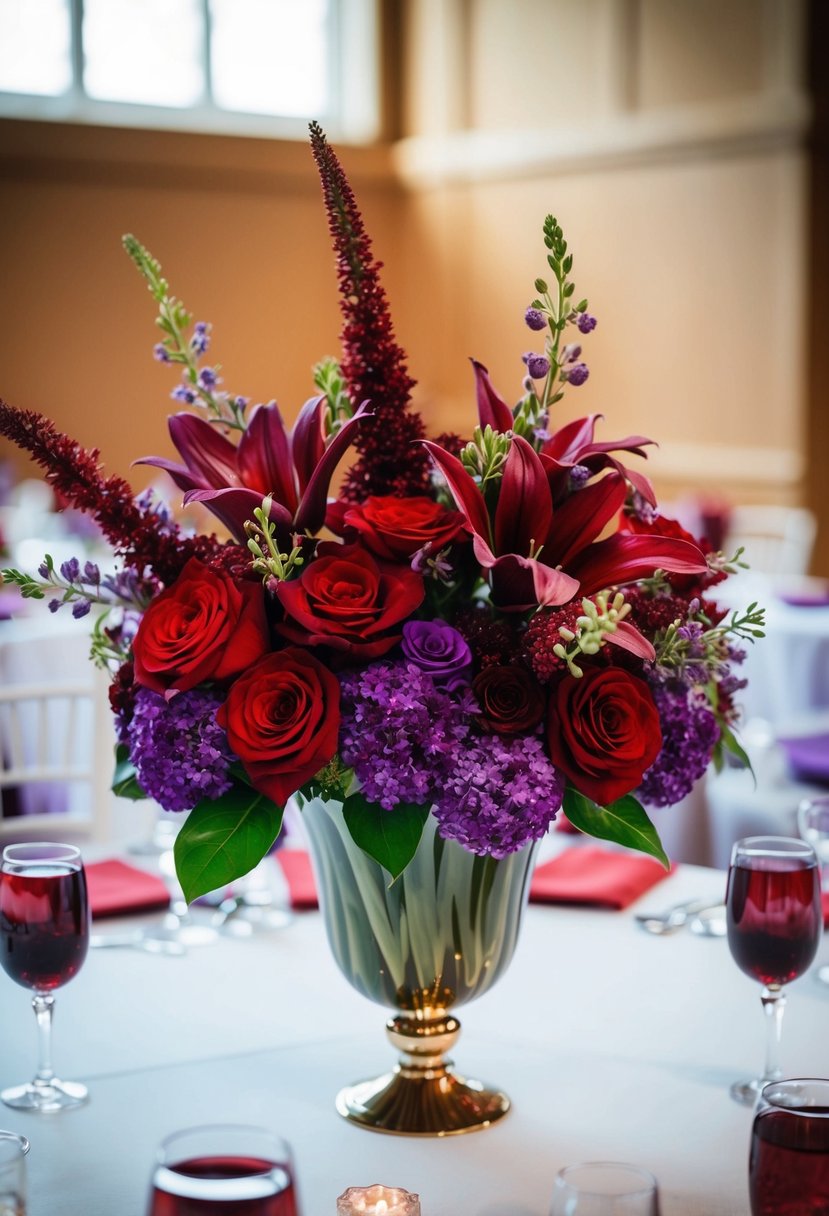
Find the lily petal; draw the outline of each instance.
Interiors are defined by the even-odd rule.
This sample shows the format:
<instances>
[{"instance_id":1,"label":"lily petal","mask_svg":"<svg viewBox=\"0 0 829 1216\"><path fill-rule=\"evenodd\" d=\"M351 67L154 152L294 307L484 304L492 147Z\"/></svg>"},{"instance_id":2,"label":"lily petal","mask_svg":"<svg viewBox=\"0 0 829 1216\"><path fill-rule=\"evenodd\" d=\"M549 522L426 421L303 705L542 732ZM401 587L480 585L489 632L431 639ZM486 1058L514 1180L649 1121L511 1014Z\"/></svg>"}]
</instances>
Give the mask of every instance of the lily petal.
<instances>
[{"instance_id":1,"label":"lily petal","mask_svg":"<svg viewBox=\"0 0 829 1216\"><path fill-rule=\"evenodd\" d=\"M471 361L476 381L477 404L480 425L483 430L488 425L496 432L506 432L512 429L514 422L512 410L494 389L489 378L487 368L473 358Z\"/></svg>"},{"instance_id":2,"label":"lily petal","mask_svg":"<svg viewBox=\"0 0 829 1216\"><path fill-rule=\"evenodd\" d=\"M564 572L545 565L541 562L515 554L509 554L495 558L490 568L490 580L493 604L502 611L513 612L523 612L539 606L556 606L569 602L579 590L579 582Z\"/></svg>"},{"instance_id":3,"label":"lily petal","mask_svg":"<svg viewBox=\"0 0 829 1216\"><path fill-rule=\"evenodd\" d=\"M607 641L648 661L653 661L656 653L651 643L641 634L637 628L627 621L618 622L616 631L605 635Z\"/></svg>"},{"instance_id":4,"label":"lily petal","mask_svg":"<svg viewBox=\"0 0 829 1216\"><path fill-rule=\"evenodd\" d=\"M243 487L227 487L220 489L200 489L191 491L185 494L183 503L201 502L222 522L240 543L246 544L245 523L254 518L253 513L254 509L262 506L263 495L254 490ZM270 519L277 524L279 530L277 536L280 541L289 544L292 531L292 518L289 512L280 504L275 501L271 505Z\"/></svg>"},{"instance_id":5,"label":"lily petal","mask_svg":"<svg viewBox=\"0 0 829 1216\"><path fill-rule=\"evenodd\" d=\"M703 554L695 545L683 540L649 535L619 532L582 550L569 564L569 572L580 581L582 595L589 595L606 588L624 584L638 578L650 576L659 568L673 573L704 574L708 568Z\"/></svg>"},{"instance_id":6,"label":"lily petal","mask_svg":"<svg viewBox=\"0 0 829 1216\"><path fill-rule=\"evenodd\" d=\"M296 530L316 533L324 524L327 506L327 496L330 482L337 464L354 439L357 429L366 418L374 416L367 410L368 402L363 402L353 416L345 422L332 438L308 480L295 516Z\"/></svg>"},{"instance_id":7,"label":"lily petal","mask_svg":"<svg viewBox=\"0 0 829 1216\"><path fill-rule=\"evenodd\" d=\"M432 441L422 441L445 478L457 506L468 522L474 534L489 542L491 537L489 517L485 502L480 490L459 459Z\"/></svg>"},{"instance_id":8,"label":"lily petal","mask_svg":"<svg viewBox=\"0 0 829 1216\"><path fill-rule=\"evenodd\" d=\"M244 485L258 492L261 499L270 494L293 515L297 507L297 495L294 479L289 438L279 408L274 401L266 405L259 405L252 412L249 423L240 440L237 450L237 460L240 477Z\"/></svg>"},{"instance_id":9,"label":"lily petal","mask_svg":"<svg viewBox=\"0 0 829 1216\"><path fill-rule=\"evenodd\" d=\"M513 436L502 477L494 523L495 552L499 554L529 553L531 544L536 548L544 543L550 531L553 517L552 497L544 469L533 447L521 436Z\"/></svg>"},{"instance_id":10,"label":"lily petal","mask_svg":"<svg viewBox=\"0 0 829 1216\"><path fill-rule=\"evenodd\" d=\"M569 495L556 509L549 538L541 555L546 562L568 568L573 555L592 543L624 504L628 488L624 479L618 472L613 472Z\"/></svg>"},{"instance_id":11,"label":"lily petal","mask_svg":"<svg viewBox=\"0 0 829 1216\"><path fill-rule=\"evenodd\" d=\"M240 484L236 447L205 420L195 415L183 412L170 416L168 424L171 437L185 464L195 478L200 479L203 484L217 489Z\"/></svg>"},{"instance_id":12,"label":"lily petal","mask_svg":"<svg viewBox=\"0 0 829 1216\"><path fill-rule=\"evenodd\" d=\"M291 453L298 480L300 494L304 493L316 467L322 458L325 450L325 440L322 427L322 418L326 400L324 396L317 396L308 399L300 410L291 434Z\"/></svg>"},{"instance_id":13,"label":"lily petal","mask_svg":"<svg viewBox=\"0 0 829 1216\"><path fill-rule=\"evenodd\" d=\"M175 483L181 490L188 491L195 489L208 488L202 479L193 476L190 470L183 466L165 458L157 457L145 457L131 462L136 465L141 464L159 468L169 473Z\"/></svg>"},{"instance_id":14,"label":"lily petal","mask_svg":"<svg viewBox=\"0 0 829 1216\"><path fill-rule=\"evenodd\" d=\"M592 443L596 422L605 417L599 413L579 419L575 419L561 427L550 436L541 449L542 458L547 458L559 469L572 465L583 448Z\"/></svg>"}]
</instances>

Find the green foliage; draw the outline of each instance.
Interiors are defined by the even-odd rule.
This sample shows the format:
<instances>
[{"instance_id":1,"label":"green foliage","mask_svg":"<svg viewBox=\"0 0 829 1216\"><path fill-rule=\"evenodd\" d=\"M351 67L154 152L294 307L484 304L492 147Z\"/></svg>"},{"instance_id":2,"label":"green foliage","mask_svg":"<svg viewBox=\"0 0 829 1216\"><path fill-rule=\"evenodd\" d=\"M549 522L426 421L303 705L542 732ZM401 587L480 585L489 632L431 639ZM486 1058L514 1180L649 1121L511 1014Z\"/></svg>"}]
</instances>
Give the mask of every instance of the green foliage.
<instances>
[{"instance_id":1,"label":"green foliage","mask_svg":"<svg viewBox=\"0 0 829 1216\"><path fill-rule=\"evenodd\" d=\"M230 790L216 800L203 800L190 813L176 839L174 854L177 875L188 903L213 890L223 887L252 870L271 848L281 828L283 809L248 786L235 784Z\"/></svg>"},{"instance_id":2,"label":"green foliage","mask_svg":"<svg viewBox=\"0 0 829 1216\"><path fill-rule=\"evenodd\" d=\"M137 781L136 770L129 756L129 749L124 745L120 744L115 747L115 766L111 788L117 796L136 801L145 799L147 795Z\"/></svg>"},{"instance_id":3,"label":"green foliage","mask_svg":"<svg viewBox=\"0 0 829 1216\"><path fill-rule=\"evenodd\" d=\"M393 880L399 876L412 858L418 846L429 811L426 807L408 803L399 803L392 812L385 810L376 803L368 801L361 792L355 792L347 797L343 806L343 814L350 834L359 847L391 874Z\"/></svg>"},{"instance_id":4,"label":"green foliage","mask_svg":"<svg viewBox=\"0 0 829 1216\"><path fill-rule=\"evenodd\" d=\"M670 869L670 863L655 828L638 800L629 793L607 807L601 807L568 785L564 796L563 809L568 818L575 827L590 835L617 843L650 855L660 861L666 869Z\"/></svg>"}]
</instances>

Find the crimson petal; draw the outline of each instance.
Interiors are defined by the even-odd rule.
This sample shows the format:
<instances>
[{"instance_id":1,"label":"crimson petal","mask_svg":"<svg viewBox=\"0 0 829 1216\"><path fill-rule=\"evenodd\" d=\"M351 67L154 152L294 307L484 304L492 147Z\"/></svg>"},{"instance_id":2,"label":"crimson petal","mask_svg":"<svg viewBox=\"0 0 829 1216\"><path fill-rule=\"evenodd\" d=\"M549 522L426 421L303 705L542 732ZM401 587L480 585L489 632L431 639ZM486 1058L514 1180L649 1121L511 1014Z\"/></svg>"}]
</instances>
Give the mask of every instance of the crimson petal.
<instances>
[{"instance_id":1,"label":"crimson petal","mask_svg":"<svg viewBox=\"0 0 829 1216\"><path fill-rule=\"evenodd\" d=\"M317 396L308 399L301 408L291 433L291 448L293 463L298 478L300 494L304 493L316 467L324 454L325 448L322 420L326 400L324 396Z\"/></svg>"},{"instance_id":2,"label":"crimson petal","mask_svg":"<svg viewBox=\"0 0 829 1216\"><path fill-rule=\"evenodd\" d=\"M533 447L523 437L513 436L502 477L494 524L495 552L499 554L530 554L545 542L549 534L553 516L552 499L545 471Z\"/></svg>"},{"instance_id":3,"label":"crimson petal","mask_svg":"<svg viewBox=\"0 0 829 1216\"><path fill-rule=\"evenodd\" d=\"M476 381L477 405L480 425L483 430L488 425L496 432L506 432L512 430L514 419L512 411L494 389L489 378L487 368L476 360L471 359Z\"/></svg>"},{"instance_id":4,"label":"crimson petal","mask_svg":"<svg viewBox=\"0 0 829 1216\"><path fill-rule=\"evenodd\" d=\"M622 621L617 624L616 631L605 635L607 641L646 660L651 661L655 660L655 651L653 645L628 621Z\"/></svg>"},{"instance_id":5,"label":"crimson petal","mask_svg":"<svg viewBox=\"0 0 829 1216\"><path fill-rule=\"evenodd\" d=\"M279 407L273 402L266 405L258 405L252 413L247 427L240 440L237 451L237 459L240 476L244 485L258 492L260 501L267 495L271 495L293 515L297 507L297 496L293 473L290 444Z\"/></svg>"},{"instance_id":6,"label":"crimson petal","mask_svg":"<svg viewBox=\"0 0 829 1216\"><path fill-rule=\"evenodd\" d=\"M171 438L190 472L205 485L217 489L240 484L237 462L237 448L201 417L182 412L171 416L168 421Z\"/></svg>"},{"instance_id":7,"label":"crimson petal","mask_svg":"<svg viewBox=\"0 0 829 1216\"><path fill-rule=\"evenodd\" d=\"M490 568L490 580L493 604L502 611L513 612L523 612L541 606L556 606L569 602L579 590L579 583L568 574L539 562L513 553L495 558Z\"/></svg>"},{"instance_id":8,"label":"crimson petal","mask_svg":"<svg viewBox=\"0 0 829 1216\"><path fill-rule=\"evenodd\" d=\"M327 496L330 482L337 464L353 440L357 429L366 418L374 416L367 410L368 402L363 402L353 416L344 423L332 438L309 478L303 492L295 518L296 530L316 533L324 524L327 505Z\"/></svg>"},{"instance_id":9,"label":"crimson petal","mask_svg":"<svg viewBox=\"0 0 829 1216\"><path fill-rule=\"evenodd\" d=\"M548 458L559 468L567 467L576 462L576 458L585 446L592 443L596 422L604 417L600 414L595 414L580 419L576 419L566 424L553 433L541 448L542 458Z\"/></svg>"},{"instance_id":10,"label":"crimson petal","mask_svg":"<svg viewBox=\"0 0 829 1216\"><path fill-rule=\"evenodd\" d=\"M184 497L185 506L191 502L202 502L228 529L238 541L245 545L247 539L244 526L247 521L254 519L253 510L262 506L263 496L256 491L245 487L226 487L221 489L201 489L188 492ZM269 518L278 525L277 539L284 545L290 547L292 528L292 517L285 507L273 501Z\"/></svg>"},{"instance_id":11,"label":"crimson petal","mask_svg":"<svg viewBox=\"0 0 829 1216\"><path fill-rule=\"evenodd\" d=\"M467 520L474 533L489 543L490 537L490 526L489 517L484 499L475 481L468 473L459 459L432 441L422 441L445 478L456 504Z\"/></svg>"},{"instance_id":12,"label":"crimson petal","mask_svg":"<svg viewBox=\"0 0 829 1216\"><path fill-rule=\"evenodd\" d=\"M571 557L591 543L623 506L627 492L626 482L622 476L614 472L570 494L556 509L551 532L542 554L544 561L554 565L568 566Z\"/></svg>"},{"instance_id":13,"label":"crimson petal","mask_svg":"<svg viewBox=\"0 0 829 1216\"><path fill-rule=\"evenodd\" d=\"M131 462L136 465L141 464L159 468L169 473L175 484L181 489L185 491L208 488L202 479L195 477L189 469L168 459L159 457L145 457Z\"/></svg>"},{"instance_id":14,"label":"crimson petal","mask_svg":"<svg viewBox=\"0 0 829 1216\"><path fill-rule=\"evenodd\" d=\"M677 539L619 532L602 541L596 542L584 549L569 564L569 572L580 581L582 595L589 595L609 587L622 585L638 578L651 576L658 568L672 573L699 574L707 572L708 567L702 552L692 543Z\"/></svg>"}]
</instances>

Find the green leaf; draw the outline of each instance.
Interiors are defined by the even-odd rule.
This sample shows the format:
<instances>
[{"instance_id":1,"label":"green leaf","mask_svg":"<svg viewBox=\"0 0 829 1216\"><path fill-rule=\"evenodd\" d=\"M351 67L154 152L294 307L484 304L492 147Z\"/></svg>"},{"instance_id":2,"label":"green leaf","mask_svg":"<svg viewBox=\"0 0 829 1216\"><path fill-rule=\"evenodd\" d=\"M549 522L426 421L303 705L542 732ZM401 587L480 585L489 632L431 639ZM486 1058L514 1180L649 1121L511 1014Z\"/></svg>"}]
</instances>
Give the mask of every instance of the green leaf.
<instances>
[{"instance_id":1,"label":"green leaf","mask_svg":"<svg viewBox=\"0 0 829 1216\"><path fill-rule=\"evenodd\" d=\"M663 848L657 832L638 800L629 793L607 807L601 807L569 786L564 795L563 809L568 818L576 828L597 838L609 840L651 855L661 862L666 869L670 869L670 862Z\"/></svg>"},{"instance_id":2,"label":"green leaf","mask_svg":"<svg viewBox=\"0 0 829 1216\"><path fill-rule=\"evenodd\" d=\"M268 798L247 786L236 785L216 800L203 800L190 813L176 839L174 853L177 875L188 903L212 890L219 888L246 874L257 865L271 847L281 828L283 811Z\"/></svg>"},{"instance_id":3,"label":"green leaf","mask_svg":"<svg viewBox=\"0 0 829 1216\"><path fill-rule=\"evenodd\" d=\"M747 768L752 775L756 787L756 778L750 758L731 729L721 722L721 733L720 737L721 751L727 751L737 759L741 767Z\"/></svg>"},{"instance_id":4,"label":"green leaf","mask_svg":"<svg viewBox=\"0 0 829 1216\"><path fill-rule=\"evenodd\" d=\"M383 809L379 804L368 801L360 791L350 794L343 804L343 815L351 836L359 847L382 866L396 879L403 871L417 849L429 811L422 806L409 803L401 803L391 811Z\"/></svg>"},{"instance_id":5,"label":"green leaf","mask_svg":"<svg viewBox=\"0 0 829 1216\"><path fill-rule=\"evenodd\" d=\"M137 781L136 770L129 757L129 750L125 745L121 744L115 747L115 766L111 788L117 796L137 801L147 798L146 793Z\"/></svg>"}]
</instances>

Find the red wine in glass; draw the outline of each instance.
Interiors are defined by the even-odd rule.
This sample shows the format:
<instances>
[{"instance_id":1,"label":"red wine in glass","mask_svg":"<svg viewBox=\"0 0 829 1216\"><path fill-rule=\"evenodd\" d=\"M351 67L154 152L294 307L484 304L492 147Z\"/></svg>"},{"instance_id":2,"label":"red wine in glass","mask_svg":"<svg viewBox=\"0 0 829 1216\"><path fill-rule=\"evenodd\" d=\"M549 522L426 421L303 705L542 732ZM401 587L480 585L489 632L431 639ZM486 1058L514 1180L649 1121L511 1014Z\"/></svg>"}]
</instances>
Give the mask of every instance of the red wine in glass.
<instances>
[{"instance_id":1,"label":"red wine in glass","mask_svg":"<svg viewBox=\"0 0 829 1216\"><path fill-rule=\"evenodd\" d=\"M753 1104L761 1086L781 1076L777 1058L783 1009L785 1005L784 985L804 973L815 958L822 932L822 914L818 860L813 848L802 840L776 837L755 837L736 842L733 849L726 896L728 942L734 960L746 974L764 985L761 995L769 1029L765 1072L763 1078L733 1085L730 1090L733 1097L744 1104Z\"/></svg>"},{"instance_id":2,"label":"red wine in glass","mask_svg":"<svg viewBox=\"0 0 829 1216\"><path fill-rule=\"evenodd\" d=\"M89 943L89 911L85 873L77 847L46 842L6 846L0 868L0 965L13 980L34 993L32 1001L40 1033L40 1056L38 1069L33 1082L2 1091L0 1097L10 1107L51 1112L80 1104L88 1097L85 1086L57 1079L50 1063L51 1023L55 990L75 977L85 959Z\"/></svg>"},{"instance_id":3,"label":"red wine in glass","mask_svg":"<svg viewBox=\"0 0 829 1216\"><path fill-rule=\"evenodd\" d=\"M812 1216L819 1212L829 1212L829 1081L796 1079L772 1083L763 1089L753 1123L749 1163L749 1187L752 1216Z\"/></svg>"},{"instance_id":4,"label":"red wine in glass","mask_svg":"<svg viewBox=\"0 0 829 1216\"><path fill-rule=\"evenodd\" d=\"M212 1212L222 1216L298 1216L293 1181L290 1170L285 1166L260 1158L232 1156L214 1156L189 1159L173 1167L159 1166L154 1177L150 1216L208 1216Z\"/></svg>"},{"instance_id":5,"label":"red wine in glass","mask_svg":"<svg viewBox=\"0 0 829 1216\"><path fill-rule=\"evenodd\" d=\"M174 1134L162 1143L153 1177L147 1216L269 1216L299 1216L290 1150L285 1141L262 1128L228 1125L196 1128Z\"/></svg>"}]
</instances>

